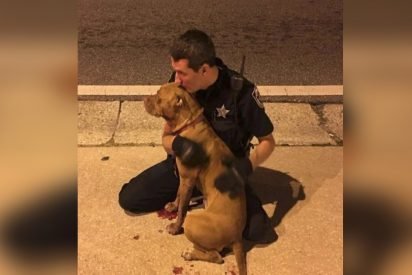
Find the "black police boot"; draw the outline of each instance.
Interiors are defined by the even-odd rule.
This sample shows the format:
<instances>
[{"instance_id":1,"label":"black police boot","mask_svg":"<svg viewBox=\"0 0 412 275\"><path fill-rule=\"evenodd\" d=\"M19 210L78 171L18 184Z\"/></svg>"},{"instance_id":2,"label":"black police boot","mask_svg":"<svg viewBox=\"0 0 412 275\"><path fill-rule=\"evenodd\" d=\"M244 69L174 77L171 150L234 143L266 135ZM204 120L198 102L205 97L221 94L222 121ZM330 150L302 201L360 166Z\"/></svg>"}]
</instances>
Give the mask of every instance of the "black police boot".
<instances>
[{"instance_id":1,"label":"black police boot","mask_svg":"<svg viewBox=\"0 0 412 275\"><path fill-rule=\"evenodd\" d=\"M266 244L274 242L278 239L278 236L274 229L270 220L263 208L260 200L255 194L249 185L246 185L245 188L246 193L247 211L247 219L245 228L243 234L244 239L261 244Z\"/></svg>"},{"instance_id":2,"label":"black police boot","mask_svg":"<svg viewBox=\"0 0 412 275\"><path fill-rule=\"evenodd\" d=\"M268 244L274 242L278 239L278 235L272 226L269 218L263 210L263 213L254 213L252 216L248 217L246 226L243 232L243 236L245 240L251 241L260 244Z\"/></svg>"}]
</instances>

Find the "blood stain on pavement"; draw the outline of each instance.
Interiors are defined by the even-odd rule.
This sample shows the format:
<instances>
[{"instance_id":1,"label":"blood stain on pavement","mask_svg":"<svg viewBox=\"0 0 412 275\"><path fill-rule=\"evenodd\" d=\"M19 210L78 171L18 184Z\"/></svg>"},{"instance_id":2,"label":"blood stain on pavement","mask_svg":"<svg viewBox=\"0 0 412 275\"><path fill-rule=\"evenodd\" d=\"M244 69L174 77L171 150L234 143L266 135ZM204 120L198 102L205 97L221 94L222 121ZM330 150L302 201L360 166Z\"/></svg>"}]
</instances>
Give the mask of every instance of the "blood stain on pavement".
<instances>
[{"instance_id":1,"label":"blood stain on pavement","mask_svg":"<svg viewBox=\"0 0 412 275\"><path fill-rule=\"evenodd\" d=\"M172 220L176 218L177 216L177 212L168 212L167 210L163 209L158 211L157 212L158 217L165 219Z\"/></svg>"}]
</instances>

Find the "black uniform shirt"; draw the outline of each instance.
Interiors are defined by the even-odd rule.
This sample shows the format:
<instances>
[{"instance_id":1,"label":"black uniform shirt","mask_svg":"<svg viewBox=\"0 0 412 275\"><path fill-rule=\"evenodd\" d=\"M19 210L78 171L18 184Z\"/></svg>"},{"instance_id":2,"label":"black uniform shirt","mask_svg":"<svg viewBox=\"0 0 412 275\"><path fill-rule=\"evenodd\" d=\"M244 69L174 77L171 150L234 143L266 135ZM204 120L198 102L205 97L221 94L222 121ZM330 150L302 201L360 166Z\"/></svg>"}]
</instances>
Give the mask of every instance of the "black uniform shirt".
<instances>
[{"instance_id":1,"label":"black uniform shirt","mask_svg":"<svg viewBox=\"0 0 412 275\"><path fill-rule=\"evenodd\" d=\"M240 91L236 91L231 84L231 79L234 75L239 76L239 74L231 70L219 59L217 59L217 65L219 69L219 73L217 81L206 90L200 90L196 92L196 98L201 106L204 107L204 115L207 119L217 134L226 144L236 157L244 157L248 155L250 147L250 141L253 136L260 137L271 134L273 130L273 125L264 110L263 104L259 101L259 93L256 86L243 77L243 85ZM171 80L175 78L173 75Z\"/></svg>"}]
</instances>

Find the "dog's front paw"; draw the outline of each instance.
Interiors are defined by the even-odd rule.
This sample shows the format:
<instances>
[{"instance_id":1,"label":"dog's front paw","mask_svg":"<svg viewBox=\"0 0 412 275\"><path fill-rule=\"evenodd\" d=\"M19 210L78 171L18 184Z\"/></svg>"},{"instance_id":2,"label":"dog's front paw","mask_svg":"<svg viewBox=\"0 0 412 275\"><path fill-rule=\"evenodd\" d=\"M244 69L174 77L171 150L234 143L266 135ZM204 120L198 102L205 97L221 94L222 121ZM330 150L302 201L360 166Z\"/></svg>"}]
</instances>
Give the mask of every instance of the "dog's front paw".
<instances>
[{"instance_id":1,"label":"dog's front paw","mask_svg":"<svg viewBox=\"0 0 412 275\"><path fill-rule=\"evenodd\" d=\"M164 207L165 210L169 212L176 212L178 209L178 207L176 203L174 202L171 202L167 203Z\"/></svg>"},{"instance_id":2,"label":"dog's front paw","mask_svg":"<svg viewBox=\"0 0 412 275\"><path fill-rule=\"evenodd\" d=\"M186 261L190 261L193 260L192 253L192 249L188 249L188 248L186 249L182 252L181 257L183 257Z\"/></svg>"},{"instance_id":3,"label":"dog's front paw","mask_svg":"<svg viewBox=\"0 0 412 275\"><path fill-rule=\"evenodd\" d=\"M167 230L169 234L174 235L175 235L183 233L183 228L176 223L172 223L170 224L166 227L166 231Z\"/></svg>"}]
</instances>

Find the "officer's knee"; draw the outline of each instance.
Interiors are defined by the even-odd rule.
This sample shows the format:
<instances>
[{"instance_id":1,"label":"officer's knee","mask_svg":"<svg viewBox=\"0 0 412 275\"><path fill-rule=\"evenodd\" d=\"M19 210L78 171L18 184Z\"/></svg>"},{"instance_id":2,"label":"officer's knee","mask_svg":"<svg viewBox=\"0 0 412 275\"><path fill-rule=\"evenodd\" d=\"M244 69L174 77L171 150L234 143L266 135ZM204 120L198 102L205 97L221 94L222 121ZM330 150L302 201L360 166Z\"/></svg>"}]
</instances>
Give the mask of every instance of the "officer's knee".
<instances>
[{"instance_id":1,"label":"officer's knee","mask_svg":"<svg viewBox=\"0 0 412 275\"><path fill-rule=\"evenodd\" d=\"M127 196L122 192L120 192L119 195L118 201L120 206L125 210L130 211L130 202L128 198L128 196Z\"/></svg>"},{"instance_id":2,"label":"officer's knee","mask_svg":"<svg viewBox=\"0 0 412 275\"><path fill-rule=\"evenodd\" d=\"M135 213L139 213L144 212L143 209L139 209L138 204L137 198L136 197L131 195L129 191L128 193L127 186L127 184L125 184L119 193L118 200L120 207L127 211Z\"/></svg>"},{"instance_id":3,"label":"officer's knee","mask_svg":"<svg viewBox=\"0 0 412 275\"><path fill-rule=\"evenodd\" d=\"M150 200L145 191L140 189L136 190L135 188L130 188L129 184L125 184L119 193L118 200L119 204L125 211L130 212L136 214L151 212L157 210L161 208L157 203Z\"/></svg>"}]
</instances>

